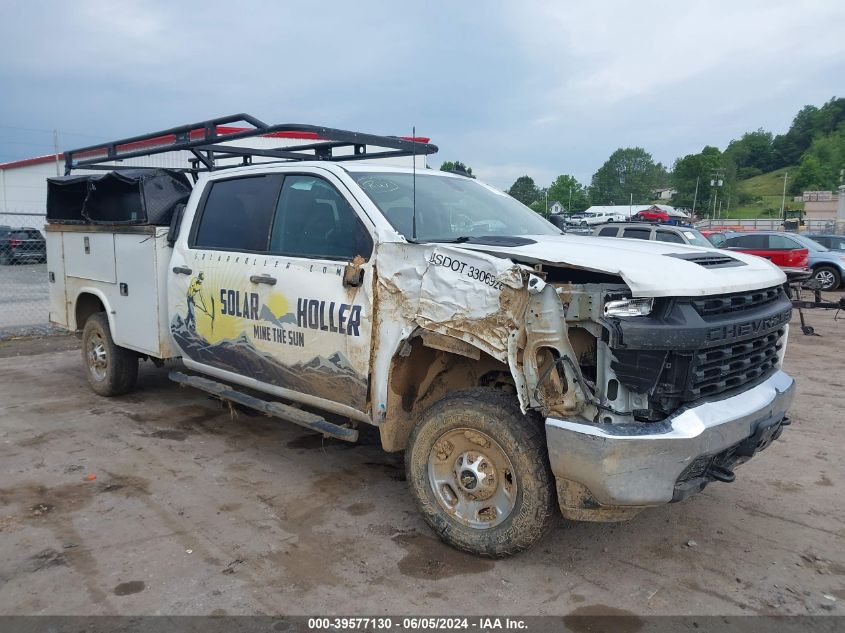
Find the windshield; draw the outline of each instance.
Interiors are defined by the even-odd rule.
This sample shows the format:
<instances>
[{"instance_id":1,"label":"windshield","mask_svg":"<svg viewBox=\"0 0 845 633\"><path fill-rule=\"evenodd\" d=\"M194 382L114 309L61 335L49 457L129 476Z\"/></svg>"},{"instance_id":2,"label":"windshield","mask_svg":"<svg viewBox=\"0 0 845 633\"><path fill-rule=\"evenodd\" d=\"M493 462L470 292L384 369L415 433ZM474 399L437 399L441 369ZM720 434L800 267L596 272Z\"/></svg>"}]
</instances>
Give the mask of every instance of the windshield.
<instances>
[{"instance_id":1,"label":"windshield","mask_svg":"<svg viewBox=\"0 0 845 633\"><path fill-rule=\"evenodd\" d=\"M504 193L472 179L449 177L422 173L416 175L416 235L418 241L452 241L474 236L560 235L561 231L535 212ZM412 173L372 172L351 172L350 174L396 230L407 239L413 239L414 182Z\"/></svg>"},{"instance_id":2,"label":"windshield","mask_svg":"<svg viewBox=\"0 0 845 633\"><path fill-rule=\"evenodd\" d=\"M805 246L810 250L816 252L825 252L829 251L829 249L817 242L810 238L800 235L793 235L801 244Z\"/></svg>"},{"instance_id":3,"label":"windshield","mask_svg":"<svg viewBox=\"0 0 845 633\"><path fill-rule=\"evenodd\" d=\"M711 248L715 245L710 241L701 233L697 229L685 227L681 229L689 244L691 245L703 247Z\"/></svg>"}]
</instances>

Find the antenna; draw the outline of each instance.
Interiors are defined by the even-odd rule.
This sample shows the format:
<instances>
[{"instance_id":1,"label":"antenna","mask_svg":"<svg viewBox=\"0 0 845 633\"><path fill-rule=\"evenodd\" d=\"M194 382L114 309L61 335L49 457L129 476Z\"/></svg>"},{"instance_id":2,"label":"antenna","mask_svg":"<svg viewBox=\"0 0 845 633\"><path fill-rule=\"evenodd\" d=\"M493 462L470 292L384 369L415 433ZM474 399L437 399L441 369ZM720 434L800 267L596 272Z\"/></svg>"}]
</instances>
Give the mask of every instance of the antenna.
<instances>
[{"instance_id":1,"label":"antenna","mask_svg":"<svg viewBox=\"0 0 845 633\"><path fill-rule=\"evenodd\" d=\"M417 238L416 213L416 192L415 188L416 180L416 138L415 125L412 128L412 206L412 238L415 242Z\"/></svg>"}]
</instances>

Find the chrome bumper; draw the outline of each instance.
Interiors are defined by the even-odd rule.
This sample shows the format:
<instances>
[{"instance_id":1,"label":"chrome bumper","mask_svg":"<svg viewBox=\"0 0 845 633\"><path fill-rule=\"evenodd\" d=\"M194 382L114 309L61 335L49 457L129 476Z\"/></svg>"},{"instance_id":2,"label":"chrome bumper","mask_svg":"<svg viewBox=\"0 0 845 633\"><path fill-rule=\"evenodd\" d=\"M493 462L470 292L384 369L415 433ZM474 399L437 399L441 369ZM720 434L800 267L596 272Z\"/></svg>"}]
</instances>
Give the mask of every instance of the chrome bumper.
<instances>
[{"instance_id":1,"label":"chrome bumper","mask_svg":"<svg viewBox=\"0 0 845 633\"><path fill-rule=\"evenodd\" d=\"M579 496L584 508L607 506L642 507L672 502L678 477L698 457L717 454L751 437L759 426L778 422L783 419L794 395L794 380L780 370L764 382L741 394L683 409L661 422L624 425L589 424L548 417L545 424L551 467L558 481L559 496L563 496L561 483L569 491L574 486L583 492Z\"/></svg>"}]
</instances>

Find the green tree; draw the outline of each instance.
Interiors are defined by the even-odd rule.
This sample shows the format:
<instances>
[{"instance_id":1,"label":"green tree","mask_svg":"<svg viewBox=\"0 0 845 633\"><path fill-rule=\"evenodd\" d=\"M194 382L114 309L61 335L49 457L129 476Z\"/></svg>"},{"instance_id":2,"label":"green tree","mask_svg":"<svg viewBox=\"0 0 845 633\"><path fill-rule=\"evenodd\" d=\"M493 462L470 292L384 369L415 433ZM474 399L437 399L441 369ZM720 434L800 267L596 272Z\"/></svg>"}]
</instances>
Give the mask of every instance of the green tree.
<instances>
[{"instance_id":1,"label":"green tree","mask_svg":"<svg viewBox=\"0 0 845 633\"><path fill-rule=\"evenodd\" d=\"M810 147L800 160L799 167L789 188L792 193L798 194L806 190L834 190L838 187L840 179L840 170L845 169L845 122L834 133L816 138Z\"/></svg>"},{"instance_id":2,"label":"green tree","mask_svg":"<svg viewBox=\"0 0 845 633\"><path fill-rule=\"evenodd\" d=\"M774 169L773 134L760 128L756 131L744 134L740 139L731 141L724 152L735 164L738 170L758 169L760 174Z\"/></svg>"},{"instance_id":3,"label":"green tree","mask_svg":"<svg viewBox=\"0 0 845 633\"><path fill-rule=\"evenodd\" d=\"M548 188L548 195L549 203L556 201L560 202L565 208L567 213L572 213L582 211L586 209L590 206L587 194L587 189L577 181L576 177L566 174L562 174L556 178Z\"/></svg>"},{"instance_id":4,"label":"green tree","mask_svg":"<svg viewBox=\"0 0 845 633\"><path fill-rule=\"evenodd\" d=\"M696 213L706 212L708 205L718 193L718 198L727 200L728 196L737 201L736 180L736 167L732 160L717 148L712 146L705 146L700 153L687 155L675 161L672 173L672 186L677 190L672 200L675 206L692 209L694 202ZM722 186L710 184L713 177L717 173L722 175ZM696 197L696 184L698 188Z\"/></svg>"},{"instance_id":5,"label":"green tree","mask_svg":"<svg viewBox=\"0 0 845 633\"><path fill-rule=\"evenodd\" d=\"M810 190L826 190L825 182L827 181L827 176L825 168L819 159L813 155L808 153L803 156L799 164L799 168L793 177L793 179L789 186L790 192L794 194L798 194Z\"/></svg>"},{"instance_id":6,"label":"green tree","mask_svg":"<svg viewBox=\"0 0 845 633\"><path fill-rule=\"evenodd\" d=\"M540 190L537 186L532 178L526 175L518 178L509 189L507 193L520 202L528 206L540 199Z\"/></svg>"},{"instance_id":7,"label":"green tree","mask_svg":"<svg viewBox=\"0 0 845 633\"><path fill-rule=\"evenodd\" d=\"M659 173L651 155L642 148L618 148L592 177L591 188L591 201L600 204L627 204L632 197L636 205L650 200L659 178Z\"/></svg>"},{"instance_id":8,"label":"green tree","mask_svg":"<svg viewBox=\"0 0 845 633\"><path fill-rule=\"evenodd\" d=\"M529 209L530 208L539 214L545 217L549 215L548 211L545 205L545 199L541 200L537 199L529 205Z\"/></svg>"},{"instance_id":9,"label":"green tree","mask_svg":"<svg viewBox=\"0 0 845 633\"><path fill-rule=\"evenodd\" d=\"M470 176L474 177L473 175L472 168L467 166L463 162L459 161L445 161L441 164L440 169L441 171L458 172L463 172Z\"/></svg>"}]
</instances>

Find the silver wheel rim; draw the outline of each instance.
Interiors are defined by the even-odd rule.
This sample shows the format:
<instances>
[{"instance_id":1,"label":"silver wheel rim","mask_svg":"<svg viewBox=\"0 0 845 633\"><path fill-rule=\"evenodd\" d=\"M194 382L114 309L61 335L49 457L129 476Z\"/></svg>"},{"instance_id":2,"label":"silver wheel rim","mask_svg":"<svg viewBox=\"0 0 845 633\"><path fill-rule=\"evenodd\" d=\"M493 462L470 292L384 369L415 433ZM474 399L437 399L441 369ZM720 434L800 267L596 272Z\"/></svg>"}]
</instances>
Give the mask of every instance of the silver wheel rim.
<instances>
[{"instance_id":1,"label":"silver wheel rim","mask_svg":"<svg viewBox=\"0 0 845 633\"><path fill-rule=\"evenodd\" d=\"M108 367L108 360L104 338L99 333L95 332L89 337L86 352L89 370L96 381L101 382L105 380Z\"/></svg>"},{"instance_id":2,"label":"silver wheel rim","mask_svg":"<svg viewBox=\"0 0 845 633\"><path fill-rule=\"evenodd\" d=\"M831 287L835 280L834 275L831 271L825 270L821 270L815 273L815 279L820 282L823 289L827 289Z\"/></svg>"},{"instance_id":3,"label":"silver wheel rim","mask_svg":"<svg viewBox=\"0 0 845 633\"><path fill-rule=\"evenodd\" d=\"M460 523L475 529L487 529L497 526L508 518L514 509L517 496L516 476L510 460L497 442L484 433L473 429L460 428L448 431L439 437L430 451L428 462L429 482L438 504L447 514Z\"/></svg>"}]
</instances>

